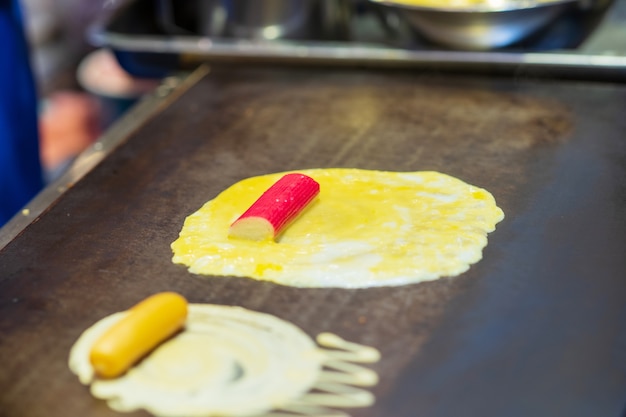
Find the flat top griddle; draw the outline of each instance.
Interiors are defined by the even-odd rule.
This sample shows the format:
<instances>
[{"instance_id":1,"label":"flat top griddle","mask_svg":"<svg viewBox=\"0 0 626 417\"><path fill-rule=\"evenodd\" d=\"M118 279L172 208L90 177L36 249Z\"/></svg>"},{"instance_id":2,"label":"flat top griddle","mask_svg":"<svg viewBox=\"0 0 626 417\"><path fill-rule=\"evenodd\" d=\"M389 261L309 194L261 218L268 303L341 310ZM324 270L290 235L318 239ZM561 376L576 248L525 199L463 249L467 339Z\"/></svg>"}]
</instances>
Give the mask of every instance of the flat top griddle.
<instances>
[{"instance_id":1,"label":"flat top griddle","mask_svg":"<svg viewBox=\"0 0 626 417\"><path fill-rule=\"evenodd\" d=\"M620 85L442 76L435 73L381 72L292 68L217 68L153 113L135 130L129 133L105 160L65 192L0 251L0 416L115 416L104 402L93 398L66 366L70 347L83 330L104 316L125 309L154 292L176 290L193 302L235 305L275 315L298 325L312 337L325 330L380 349L383 359L373 367L381 377L373 391L378 401L370 408L350 410L353 416L617 416L624 410L626 387L626 151L624 107L626 88ZM171 262L170 243L175 240L186 216L234 182L255 174L318 167L347 167L401 171L438 170L492 191L507 217L490 236L483 260L461 276L408 286L370 289L299 289L240 278L200 277Z\"/></svg>"}]
</instances>

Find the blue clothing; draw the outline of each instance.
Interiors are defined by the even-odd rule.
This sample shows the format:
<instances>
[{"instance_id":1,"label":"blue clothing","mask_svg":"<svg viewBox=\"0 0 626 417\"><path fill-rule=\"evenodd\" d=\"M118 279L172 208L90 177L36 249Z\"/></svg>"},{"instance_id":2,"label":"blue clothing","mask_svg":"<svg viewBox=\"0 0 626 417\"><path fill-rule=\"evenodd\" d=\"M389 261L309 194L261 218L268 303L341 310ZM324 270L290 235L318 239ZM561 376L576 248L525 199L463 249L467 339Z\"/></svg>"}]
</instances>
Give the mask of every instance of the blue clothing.
<instances>
[{"instance_id":1,"label":"blue clothing","mask_svg":"<svg viewBox=\"0 0 626 417\"><path fill-rule=\"evenodd\" d=\"M34 81L29 62L28 46L24 34L18 0L0 0L0 227L16 213L42 188L43 184L39 153L37 117L37 101Z\"/></svg>"}]
</instances>

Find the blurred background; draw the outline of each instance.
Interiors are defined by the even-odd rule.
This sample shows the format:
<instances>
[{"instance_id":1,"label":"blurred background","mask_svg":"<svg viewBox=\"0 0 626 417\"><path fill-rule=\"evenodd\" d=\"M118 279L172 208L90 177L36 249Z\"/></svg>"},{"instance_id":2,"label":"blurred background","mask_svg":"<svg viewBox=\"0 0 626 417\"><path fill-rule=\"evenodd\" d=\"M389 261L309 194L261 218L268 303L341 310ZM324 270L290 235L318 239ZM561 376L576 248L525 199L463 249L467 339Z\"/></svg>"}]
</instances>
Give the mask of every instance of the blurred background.
<instances>
[{"instance_id":1,"label":"blurred background","mask_svg":"<svg viewBox=\"0 0 626 417\"><path fill-rule=\"evenodd\" d=\"M39 95L39 119L41 158L45 181L49 182L58 177L78 154L88 146L143 92L149 91L155 84L154 80L145 81L134 78L121 69L109 51L95 49L87 40L87 29L102 13L103 8L111 6L114 0L21 0L26 34L31 48L31 61ZM113 115L110 106L102 100L106 96L117 98L120 105Z\"/></svg>"},{"instance_id":2,"label":"blurred background","mask_svg":"<svg viewBox=\"0 0 626 417\"><path fill-rule=\"evenodd\" d=\"M626 64L626 0L545 0L539 1L415 0L12 0L0 0L5 9L20 2L36 86L40 152L44 183L31 188L29 197L44 185L57 179L80 153L92 144L108 127L140 98L158 87L160 80L146 77L163 76L179 71L188 71L202 62L238 64L261 63L290 63L310 65L407 66L432 73L453 72L536 77L577 77L604 81L608 75L624 81ZM24 113L10 100L4 112L13 114L4 118L17 130L32 124L19 121L19 115ZM20 90L14 80L18 74L2 77L8 89ZM20 175L7 169L4 179L19 179ZM14 214L27 200L23 198L9 209ZM0 168L10 168L10 160L0 161ZM24 189L23 184L13 184L13 191ZM89 36L88 30L95 27L97 36ZM120 68L118 59L134 76ZM115 49L116 58L104 45ZM9 200L4 196L0 209Z\"/></svg>"}]
</instances>

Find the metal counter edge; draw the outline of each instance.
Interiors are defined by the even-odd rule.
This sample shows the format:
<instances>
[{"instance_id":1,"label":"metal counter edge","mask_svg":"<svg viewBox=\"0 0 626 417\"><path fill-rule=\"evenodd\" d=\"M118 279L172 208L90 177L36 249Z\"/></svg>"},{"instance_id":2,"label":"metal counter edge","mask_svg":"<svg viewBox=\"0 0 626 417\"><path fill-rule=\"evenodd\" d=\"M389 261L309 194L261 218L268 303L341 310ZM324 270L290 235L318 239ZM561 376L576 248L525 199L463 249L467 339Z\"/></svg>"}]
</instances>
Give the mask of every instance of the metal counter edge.
<instances>
[{"instance_id":1,"label":"metal counter edge","mask_svg":"<svg viewBox=\"0 0 626 417\"><path fill-rule=\"evenodd\" d=\"M29 226L35 222L62 197L64 193L98 165L102 160L124 142L150 118L175 100L210 72L210 66L202 65L190 73L183 73L164 78L163 82L151 93L141 100L117 121L100 137L88 148L78 155L67 170L60 177L49 184L0 229L0 252Z\"/></svg>"}]
</instances>

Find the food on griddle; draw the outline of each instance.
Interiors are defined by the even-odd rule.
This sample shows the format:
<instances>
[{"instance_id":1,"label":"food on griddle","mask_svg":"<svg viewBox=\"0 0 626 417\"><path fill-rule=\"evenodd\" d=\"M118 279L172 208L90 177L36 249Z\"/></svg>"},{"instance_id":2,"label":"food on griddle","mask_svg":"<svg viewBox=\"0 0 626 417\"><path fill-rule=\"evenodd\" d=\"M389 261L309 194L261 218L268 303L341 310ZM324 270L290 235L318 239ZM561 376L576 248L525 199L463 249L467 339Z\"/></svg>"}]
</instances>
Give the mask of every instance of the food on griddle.
<instances>
[{"instance_id":1,"label":"food on griddle","mask_svg":"<svg viewBox=\"0 0 626 417\"><path fill-rule=\"evenodd\" d=\"M305 175L297 173L291 173L282 177L268 189L230 226L229 236L257 241L275 239L288 224L292 221L312 202L319 192L319 184L311 178Z\"/></svg>"},{"instance_id":2,"label":"food on griddle","mask_svg":"<svg viewBox=\"0 0 626 417\"><path fill-rule=\"evenodd\" d=\"M166 417L188 416L207 417L290 415L343 415L336 408L368 407L374 403L374 396L366 388L376 385L378 378L376 373L361 364L378 362L380 354L376 349L346 341L333 334L323 333L317 336L317 344L298 327L277 317L236 307L204 304L190 304L188 317L183 330L161 344L125 373L117 378L105 379L97 377L89 360L89 351L94 339L125 318L130 312L116 313L97 322L83 333L71 349L69 366L83 384L90 385L91 394L106 401L116 411L128 412L143 409L157 416Z\"/></svg>"},{"instance_id":3,"label":"food on griddle","mask_svg":"<svg viewBox=\"0 0 626 417\"><path fill-rule=\"evenodd\" d=\"M172 244L173 262L186 265L194 274L246 277L299 287L339 287L350 288L401 285L461 274L482 258L482 249L487 245L487 235L504 216L489 192L447 175L435 172L390 172L353 169L312 169L299 171L320 183L320 192L316 202L275 240L255 241L229 238L229 226L265 190L285 174L279 173L245 179L231 186L186 219L178 239Z\"/></svg>"},{"instance_id":4,"label":"food on griddle","mask_svg":"<svg viewBox=\"0 0 626 417\"><path fill-rule=\"evenodd\" d=\"M97 375L106 378L114 378L124 373L135 363L161 343L181 329L184 325L187 315L187 301L180 295L169 291L151 296L130 309L127 315L98 338L90 349L89 359Z\"/></svg>"}]
</instances>

